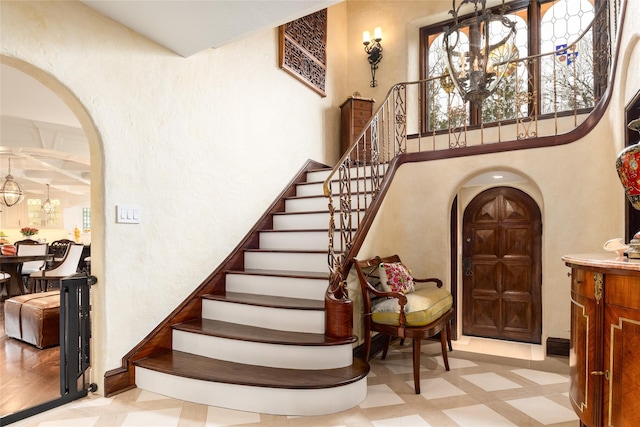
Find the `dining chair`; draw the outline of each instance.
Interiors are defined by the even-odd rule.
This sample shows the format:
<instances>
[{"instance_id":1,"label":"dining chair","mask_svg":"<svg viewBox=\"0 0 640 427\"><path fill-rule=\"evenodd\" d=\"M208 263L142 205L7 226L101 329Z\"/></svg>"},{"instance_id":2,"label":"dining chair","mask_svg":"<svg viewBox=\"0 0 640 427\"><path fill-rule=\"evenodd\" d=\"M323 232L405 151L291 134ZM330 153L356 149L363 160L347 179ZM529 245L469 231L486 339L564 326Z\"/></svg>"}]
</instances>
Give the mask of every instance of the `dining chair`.
<instances>
[{"instance_id":1,"label":"dining chair","mask_svg":"<svg viewBox=\"0 0 640 427\"><path fill-rule=\"evenodd\" d=\"M42 255L46 255L48 251L48 244L36 242L32 240L27 239L25 240L16 242L15 244L17 248L17 256ZM23 263L18 266L18 270L23 282L23 286L28 284L28 278L33 273L43 269L46 265L46 261L28 261Z\"/></svg>"},{"instance_id":2,"label":"dining chair","mask_svg":"<svg viewBox=\"0 0 640 427\"><path fill-rule=\"evenodd\" d=\"M384 335L384 347L381 359L386 358L391 338L396 337L401 339L410 338L413 344L413 372L415 393L420 395L420 370L421 340L440 334L442 356L445 369L449 371L447 348L451 351L450 326L453 317L452 294L442 287L443 283L439 278L417 279L412 277L409 271L397 255L382 258L377 256L366 260L353 259L359 281L363 299L364 343L365 360L369 360L371 348L371 333L376 332ZM433 282L436 286L420 284Z\"/></svg>"},{"instance_id":3,"label":"dining chair","mask_svg":"<svg viewBox=\"0 0 640 427\"><path fill-rule=\"evenodd\" d=\"M54 267L62 261L70 244L76 244L72 240L66 239L59 239L61 240L56 240L52 242L49 246L49 253L54 256L49 266Z\"/></svg>"},{"instance_id":4,"label":"dining chair","mask_svg":"<svg viewBox=\"0 0 640 427\"><path fill-rule=\"evenodd\" d=\"M7 288L7 284L9 281L11 277L11 275L2 271L0 271L0 296L2 296L9 295L9 291Z\"/></svg>"},{"instance_id":5,"label":"dining chair","mask_svg":"<svg viewBox=\"0 0 640 427\"><path fill-rule=\"evenodd\" d=\"M64 257L59 264L51 268L44 269L33 273L29 276L29 284L30 292L38 292L39 289L44 292L55 285L59 288L61 280L66 277L75 274L77 271L80 259L83 249L83 244L70 243Z\"/></svg>"}]
</instances>

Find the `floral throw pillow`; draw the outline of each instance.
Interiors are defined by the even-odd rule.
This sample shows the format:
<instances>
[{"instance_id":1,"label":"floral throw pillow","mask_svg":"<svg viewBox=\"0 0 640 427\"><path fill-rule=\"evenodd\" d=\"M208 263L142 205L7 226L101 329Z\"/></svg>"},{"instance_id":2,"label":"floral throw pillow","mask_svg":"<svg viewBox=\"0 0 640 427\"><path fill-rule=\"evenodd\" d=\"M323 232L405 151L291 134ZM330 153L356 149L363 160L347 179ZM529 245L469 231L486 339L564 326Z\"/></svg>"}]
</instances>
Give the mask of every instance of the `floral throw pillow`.
<instances>
[{"instance_id":1,"label":"floral throw pillow","mask_svg":"<svg viewBox=\"0 0 640 427\"><path fill-rule=\"evenodd\" d=\"M379 267L380 279L383 290L390 292L400 292L405 294L414 291L414 281L408 269L401 263L380 263Z\"/></svg>"}]
</instances>

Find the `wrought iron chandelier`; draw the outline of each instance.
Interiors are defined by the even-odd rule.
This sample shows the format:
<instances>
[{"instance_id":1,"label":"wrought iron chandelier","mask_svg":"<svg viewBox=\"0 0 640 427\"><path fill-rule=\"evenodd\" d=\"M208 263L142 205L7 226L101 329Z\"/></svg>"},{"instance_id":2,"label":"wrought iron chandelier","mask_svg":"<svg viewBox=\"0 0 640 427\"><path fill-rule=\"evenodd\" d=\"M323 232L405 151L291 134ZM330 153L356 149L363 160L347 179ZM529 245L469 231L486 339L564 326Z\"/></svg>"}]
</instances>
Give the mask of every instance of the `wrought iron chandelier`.
<instances>
[{"instance_id":1,"label":"wrought iron chandelier","mask_svg":"<svg viewBox=\"0 0 640 427\"><path fill-rule=\"evenodd\" d=\"M15 205L23 201L24 197L24 191L22 187L16 182L11 174L11 160L9 157L8 162L8 173L5 178L4 182L0 188L0 204L10 207Z\"/></svg>"},{"instance_id":2,"label":"wrought iron chandelier","mask_svg":"<svg viewBox=\"0 0 640 427\"><path fill-rule=\"evenodd\" d=\"M53 212L54 208L53 204L50 200L49 189L49 184L46 184L47 190L47 197L46 201L42 204L41 209L48 215Z\"/></svg>"},{"instance_id":3,"label":"wrought iron chandelier","mask_svg":"<svg viewBox=\"0 0 640 427\"><path fill-rule=\"evenodd\" d=\"M448 73L455 86L464 100L480 103L494 92L507 71L512 67L509 63L518 57L518 52L514 42L516 31L515 22L503 16L505 9L503 0L501 15L494 15L491 11L486 9L486 0L463 0L456 8L456 0L453 0L453 9L449 12L453 17L454 24L450 27L444 27L444 48L446 52ZM459 22L460 9L466 4L474 4L474 15ZM482 10L477 10L480 4Z\"/></svg>"}]
</instances>

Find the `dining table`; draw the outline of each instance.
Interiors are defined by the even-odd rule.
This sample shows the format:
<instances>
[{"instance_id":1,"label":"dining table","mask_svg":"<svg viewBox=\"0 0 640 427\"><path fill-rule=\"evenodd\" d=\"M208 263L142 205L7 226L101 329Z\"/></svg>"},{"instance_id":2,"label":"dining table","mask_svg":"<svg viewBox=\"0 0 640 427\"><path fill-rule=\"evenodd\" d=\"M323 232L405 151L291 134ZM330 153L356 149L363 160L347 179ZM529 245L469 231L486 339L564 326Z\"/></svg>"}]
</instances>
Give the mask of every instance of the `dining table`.
<instances>
[{"instance_id":1,"label":"dining table","mask_svg":"<svg viewBox=\"0 0 640 427\"><path fill-rule=\"evenodd\" d=\"M19 268L24 262L35 261L49 261L53 259L53 254L43 254L41 255L0 255L0 270L1 270L11 275L10 279L6 284L6 289L0 290L0 298L4 299L24 294L25 290L22 282L22 278L19 272Z\"/></svg>"}]
</instances>

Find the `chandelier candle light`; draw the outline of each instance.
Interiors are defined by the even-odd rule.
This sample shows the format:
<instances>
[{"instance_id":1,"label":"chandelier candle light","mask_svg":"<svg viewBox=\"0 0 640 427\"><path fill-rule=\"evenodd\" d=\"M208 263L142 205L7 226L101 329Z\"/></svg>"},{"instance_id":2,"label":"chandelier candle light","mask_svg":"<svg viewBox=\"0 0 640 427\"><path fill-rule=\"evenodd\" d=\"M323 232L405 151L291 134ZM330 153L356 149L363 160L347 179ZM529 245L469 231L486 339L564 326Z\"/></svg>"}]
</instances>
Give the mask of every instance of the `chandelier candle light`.
<instances>
[{"instance_id":1,"label":"chandelier candle light","mask_svg":"<svg viewBox=\"0 0 640 427\"><path fill-rule=\"evenodd\" d=\"M493 15L491 11L486 9L486 0L462 0L457 8L454 0L453 9L449 12L453 17L454 25L450 27L444 27L444 49L447 55L447 62L448 74L464 100L480 103L494 92L505 74L510 68L510 62L517 58L518 51L514 44L516 29L516 23L503 15L505 10L504 0L500 15ZM466 4L474 4L474 15L459 22L460 9ZM480 4L482 10L477 10Z\"/></svg>"},{"instance_id":2,"label":"chandelier candle light","mask_svg":"<svg viewBox=\"0 0 640 427\"><path fill-rule=\"evenodd\" d=\"M9 157L8 162L8 173L5 178L4 182L0 188L0 204L10 207L18 204L23 201L24 197L24 192L21 186L16 182L11 174L11 160Z\"/></svg>"},{"instance_id":3,"label":"chandelier candle light","mask_svg":"<svg viewBox=\"0 0 640 427\"><path fill-rule=\"evenodd\" d=\"M46 201L42 204L41 208L48 216L53 211L54 207L50 200L49 191L50 184L46 184L47 190L47 197Z\"/></svg>"}]
</instances>

